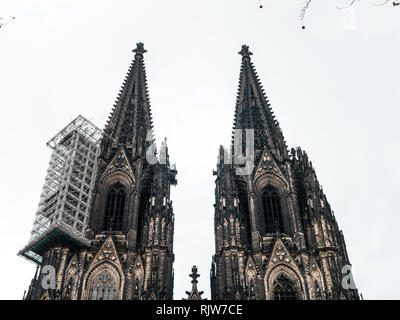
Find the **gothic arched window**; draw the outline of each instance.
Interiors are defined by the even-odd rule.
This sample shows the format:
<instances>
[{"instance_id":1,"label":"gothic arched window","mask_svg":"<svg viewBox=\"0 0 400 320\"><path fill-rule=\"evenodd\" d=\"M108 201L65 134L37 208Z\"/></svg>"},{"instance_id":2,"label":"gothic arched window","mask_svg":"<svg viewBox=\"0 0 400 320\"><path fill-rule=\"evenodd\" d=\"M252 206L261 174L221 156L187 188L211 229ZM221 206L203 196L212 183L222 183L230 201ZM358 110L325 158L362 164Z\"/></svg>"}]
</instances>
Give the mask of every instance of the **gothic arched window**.
<instances>
[{"instance_id":1,"label":"gothic arched window","mask_svg":"<svg viewBox=\"0 0 400 320\"><path fill-rule=\"evenodd\" d=\"M281 273L277 278L274 283L274 287L273 292L274 300L297 300L297 296L295 286L291 280Z\"/></svg>"},{"instance_id":2,"label":"gothic arched window","mask_svg":"<svg viewBox=\"0 0 400 320\"><path fill-rule=\"evenodd\" d=\"M116 281L108 270L104 270L97 276L95 278L92 285L89 298L92 300L113 300L115 296L116 292Z\"/></svg>"},{"instance_id":3,"label":"gothic arched window","mask_svg":"<svg viewBox=\"0 0 400 320\"><path fill-rule=\"evenodd\" d=\"M122 231L122 225L124 209L126 194L122 185L121 184L117 184L112 187L107 196L107 200L104 221L103 230L108 231Z\"/></svg>"},{"instance_id":4,"label":"gothic arched window","mask_svg":"<svg viewBox=\"0 0 400 320\"><path fill-rule=\"evenodd\" d=\"M262 197L262 201L264 217L265 229L266 233L272 233L276 232L283 233L284 231L282 213L280 199L277 190L271 187L267 187L263 192Z\"/></svg>"}]
</instances>

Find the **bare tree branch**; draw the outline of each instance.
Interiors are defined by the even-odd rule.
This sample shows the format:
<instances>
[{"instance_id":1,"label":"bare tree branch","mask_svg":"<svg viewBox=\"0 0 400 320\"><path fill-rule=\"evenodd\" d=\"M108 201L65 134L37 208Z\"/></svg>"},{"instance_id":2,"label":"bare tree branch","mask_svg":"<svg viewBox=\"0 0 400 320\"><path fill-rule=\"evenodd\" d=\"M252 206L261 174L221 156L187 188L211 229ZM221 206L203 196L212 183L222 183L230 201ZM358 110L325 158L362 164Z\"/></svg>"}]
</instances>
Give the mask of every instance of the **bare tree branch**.
<instances>
[{"instance_id":1,"label":"bare tree branch","mask_svg":"<svg viewBox=\"0 0 400 320\"><path fill-rule=\"evenodd\" d=\"M356 1L357 2L358 2L361 0L351 0L348 4L343 7L335 7L340 10L342 9L346 9L354 5Z\"/></svg>"},{"instance_id":2,"label":"bare tree branch","mask_svg":"<svg viewBox=\"0 0 400 320\"><path fill-rule=\"evenodd\" d=\"M1 17L0 18L0 28L4 27L6 25L11 22L11 21L15 19L15 17L10 17L10 18L6 20Z\"/></svg>"},{"instance_id":3,"label":"bare tree branch","mask_svg":"<svg viewBox=\"0 0 400 320\"><path fill-rule=\"evenodd\" d=\"M300 16L301 21L303 21L305 16L306 12L308 9L312 0L306 0L306 2L304 6L301 11Z\"/></svg>"},{"instance_id":4,"label":"bare tree branch","mask_svg":"<svg viewBox=\"0 0 400 320\"><path fill-rule=\"evenodd\" d=\"M301 21L303 22L307 11L309 8L312 1L313 0L305 0L305 3L301 10L300 17ZM348 8L352 6L357 2L360 2L360 0L349 0L348 4L343 7L337 7L339 10ZM383 2L373 4L376 6L383 6L389 3L391 1L389 0L382 0ZM394 1L392 2L393 6L400 6L400 1ZM303 29L305 28L303 24Z\"/></svg>"},{"instance_id":5,"label":"bare tree branch","mask_svg":"<svg viewBox=\"0 0 400 320\"><path fill-rule=\"evenodd\" d=\"M387 4L390 0L384 0L384 1L378 4L373 4L376 6L382 6ZM395 2L393 2L393 5L396 6Z\"/></svg>"}]
</instances>

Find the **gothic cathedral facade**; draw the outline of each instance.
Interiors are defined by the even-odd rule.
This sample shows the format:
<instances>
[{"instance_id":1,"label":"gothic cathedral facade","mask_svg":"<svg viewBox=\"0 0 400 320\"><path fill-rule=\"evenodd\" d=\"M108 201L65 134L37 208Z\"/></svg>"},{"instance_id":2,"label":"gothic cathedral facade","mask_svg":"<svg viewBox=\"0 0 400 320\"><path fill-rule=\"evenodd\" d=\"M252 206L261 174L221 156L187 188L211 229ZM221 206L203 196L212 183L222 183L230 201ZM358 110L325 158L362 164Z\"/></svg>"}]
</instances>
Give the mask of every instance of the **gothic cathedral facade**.
<instances>
[{"instance_id":1,"label":"gothic cathedral facade","mask_svg":"<svg viewBox=\"0 0 400 320\"><path fill-rule=\"evenodd\" d=\"M105 129L105 135L101 142L91 209L85 236L89 241L88 246L79 246L61 237L51 239L42 255L43 259L41 266L54 266L56 277L55 288L43 288L42 281L46 274L39 267L26 295L25 299L109 300L132 299L173 299L173 266L174 256L173 249L174 217L170 192L170 186L176 183L176 170L169 165L168 152L164 143L164 162L150 164L146 159L146 152L153 142L152 137L152 121L143 56L146 51L142 43L138 43L135 51L135 57L129 69L118 98Z\"/></svg>"},{"instance_id":2,"label":"gothic cathedral facade","mask_svg":"<svg viewBox=\"0 0 400 320\"><path fill-rule=\"evenodd\" d=\"M211 272L211 296L213 300L240 299L271 300L346 299L359 299L357 290L353 288L342 288L342 268L350 266L344 239L325 195L319 183L314 169L306 153L299 148L288 151L281 129L272 111L252 62L248 46L242 46L241 55L242 59L238 92L234 120L234 131L239 131L229 152L221 146L217 166L216 174L215 205L215 254L212 259ZM242 156L242 151L246 150L246 155Z\"/></svg>"},{"instance_id":3,"label":"gothic cathedral facade","mask_svg":"<svg viewBox=\"0 0 400 320\"><path fill-rule=\"evenodd\" d=\"M350 265L344 240L329 204L306 153L299 148L288 151L282 132L273 114L251 61L252 54L247 46L241 46L242 62L234 122L235 136L230 152L221 147L216 171L215 210L215 254L212 259L211 274L211 296L212 300L241 299L267 300L272 299L359 299L357 289L342 287L343 268ZM90 207L83 241L78 242L59 231L42 234L35 243L36 252L41 256L36 273L24 299L75 300L154 300L173 299L173 251L174 217L169 188L177 183L175 166L170 165L167 145L163 143L159 161L148 162L148 152L154 155L151 113L144 61L145 50L142 43L137 43L135 55L101 139ZM48 265L54 270L55 282L51 288L43 286ZM196 298L202 298L195 288ZM53 200L53 195L43 204Z\"/></svg>"}]
</instances>

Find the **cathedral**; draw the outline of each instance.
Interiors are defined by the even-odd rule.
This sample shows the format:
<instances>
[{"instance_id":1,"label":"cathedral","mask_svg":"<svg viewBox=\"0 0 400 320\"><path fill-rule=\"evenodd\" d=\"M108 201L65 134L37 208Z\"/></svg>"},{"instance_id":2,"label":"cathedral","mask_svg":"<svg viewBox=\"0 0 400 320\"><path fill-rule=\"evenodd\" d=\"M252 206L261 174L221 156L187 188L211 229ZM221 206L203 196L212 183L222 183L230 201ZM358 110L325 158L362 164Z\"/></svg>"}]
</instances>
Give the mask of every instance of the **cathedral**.
<instances>
[{"instance_id":1,"label":"cathedral","mask_svg":"<svg viewBox=\"0 0 400 320\"><path fill-rule=\"evenodd\" d=\"M169 164L168 150L164 144L163 161L150 164L146 152L152 147L152 120L143 55L146 51L142 43L138 42L134 57L107 125L98 150L97 165L93 188L81 181L89 169L82 166L82 173L78 172L79 166L73 166L70 170L77 170L78 174L68 176L61 186L68 185L65 199L58 200L55 210L61 205L77 215L85 213L78 210L85 204L80 201L86 193L80 193L79 186L87 187L92 198L86 227L83 236L79 237L70 229L62 228L64 222L71 221L66 219L52 227L50 232L40 234L29 248L24 248L20 254L28 257L27 252L34 252L35 256L40 256L40 266L53 266L55 273L55 284L52 288L44 278L51 275L38 269L26 295L26 299L109 300L131 299L152 300L173 299L173 265L174 257L173 248L174 216L170 194L170 186L176 184L176 169ZM50 203L55 196L51 194L43 198L40 205ZM86 152L74 154L84 158ZM41 211L41 215L47 215L48 209ZM83 158L85 163L91 159ZM65 138L60 143L65 144Z\"/></svg>"},{"instance_id":2,"label":"cathedral","mask_svg":"<svg viewBox=\"0 0 400 320\"><path fill-rule=\"evenodd\" d=\"M239 299L272 300L346 299L359 299L356 288L342 288L342 268L350 266L343 235L318 180L314 169L305 151L299 148L288 151L282 132L270 106L252 62L249 47L244 45L239 53L242 57L239 84L234 119L234 135L231 150L220 147L217 169L214 173L216 177L214 226L215 224L215 254L212 259L211 270L211 300ZM241 154L246 149L246 156Z\"/></svg>"},{"instance_id":3,"label":"cathedral","mask_svg":"<svg viewBox=\"0 0 400 320\"><path fill-rule=\"evenodd\" d=\"M152 131L152 121L144 60L145 49L142 43L137 43L134 57L104 131L98 129L80 115L48 143L53 152L30 240L18 254L37 264L37 270L23 299L30 300L172 300L174 279L173 262L174 213L169 188L177 183L175 165L170 164L166 141L162 142L159 154L156 149ZM234 135L230 151L220 147L216 176L215 203L215 254L212 258L211 273L211 300L260 300L359 299L356 288L344 289L342 285L342 267L350 265L343 236L306 153L299 148L288 151L282 132L273 114L251 61L252 54L247 46L242 46L240 53L242 60L234 123ZM197 267L192 268L192 291L187 292L189 300L201 300L203 292L197 290Z\"/></svg>"}]
</instances>

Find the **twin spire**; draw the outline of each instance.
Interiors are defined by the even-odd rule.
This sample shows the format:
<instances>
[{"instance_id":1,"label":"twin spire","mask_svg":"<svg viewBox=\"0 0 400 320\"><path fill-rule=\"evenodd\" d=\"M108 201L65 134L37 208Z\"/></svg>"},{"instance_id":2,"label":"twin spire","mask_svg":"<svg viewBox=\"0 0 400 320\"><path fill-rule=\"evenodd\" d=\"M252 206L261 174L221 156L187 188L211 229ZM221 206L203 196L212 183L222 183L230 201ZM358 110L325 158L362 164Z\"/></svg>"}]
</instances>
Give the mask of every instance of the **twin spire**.
<instances>
[{"instance_id":1,"label":"twin spire","mask_svg":"<svg viewBox=\"0 0 400 320\"><path fill-rule=\"evenodd\" d=\"M149 97L148 95L146 74L143 56L146 52L143 43L139 42L133 51L135 55L119 94L105 131L112 139L113 146L117 147L121 145L125 146L133 158L137 156L143 157L145 153L146 143L152 135L148 132L152 131L152 121ZM251 53L248 46L243 45L239 53L242 57L238 92L237 97L233 129L254 129L254 139L257 158L257 151L269 150L279 160L283 160L288 157L286 144L284 140L282 132L274 115L251 60Z\"/></svg>"},{"instance_id":2,"label":"twin spire","mask_svg":"<svg viewBox=\"0 0 400 320\"><path fill-rule=\"evenodd\" d=\"M134 59L131 64L122 86L105 130L108 136L111 138L113 147L125 146L129 154L133 157L137 156L142 157L145 155L145 149L149 139L145 139L153 136L148 133L152 131L152 119L147 84L146 74L143 56L146 51L142 42L139 42L133 51L135 54Z\"/></svg>"},{"instance_id":3,"label":"twin spire","mask_svg":"<svg viewBox=\"0 0 400 320\"><path fill-rule=\"evenodd\" d=\"M279 160L283 160L288 157L286 144L284 140L283 135L278 122L275 118L256 71L251 60L251 55L253 55L248 46L243 45L239 53L242 57L238 91L234 119L233 129L254 129L254 143L257 158L257 151L269 150Z\"/></svg>"}]
</instances>

